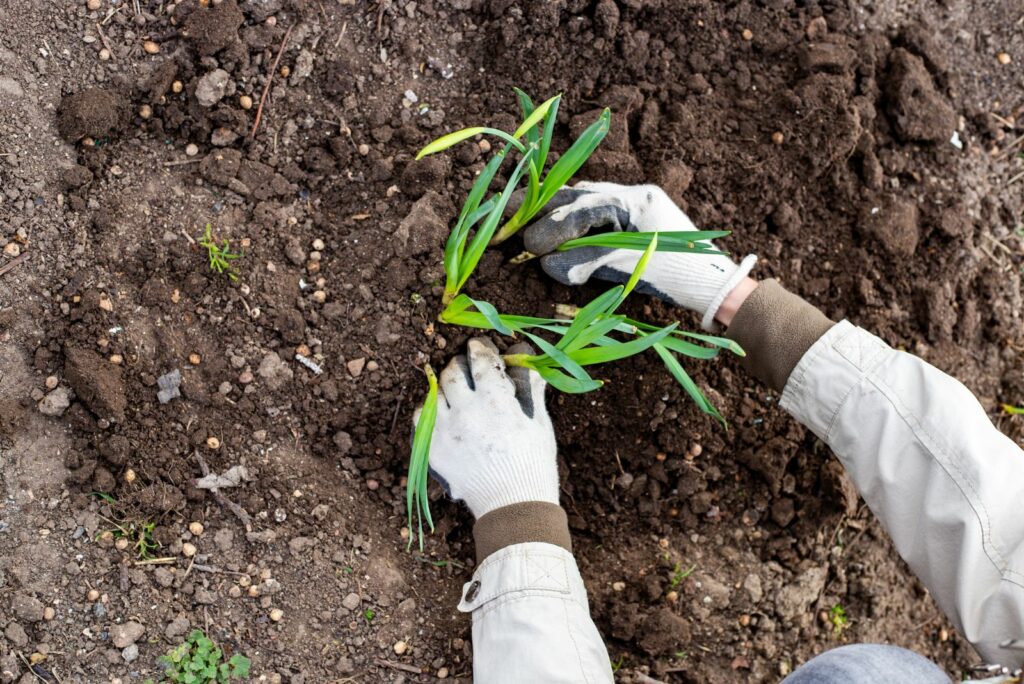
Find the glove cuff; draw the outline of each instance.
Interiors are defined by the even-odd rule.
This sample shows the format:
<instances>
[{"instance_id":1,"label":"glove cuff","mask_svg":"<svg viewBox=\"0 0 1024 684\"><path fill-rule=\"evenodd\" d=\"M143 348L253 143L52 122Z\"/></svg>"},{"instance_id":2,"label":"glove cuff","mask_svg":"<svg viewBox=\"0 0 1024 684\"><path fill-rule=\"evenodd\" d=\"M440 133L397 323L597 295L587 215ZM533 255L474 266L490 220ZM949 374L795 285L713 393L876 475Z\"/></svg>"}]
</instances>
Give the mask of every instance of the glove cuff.
<instances>
[{"instance_id":1,"label":"glove cuff","mask_svg":"<svg viewBox=\"0 0 1024 684\"><path fill-rule=\"evenodd\" d=\"M713 297L703 315L701 323L703 330L711 331L715 328L714 319L724 300L749 273L757 263L758 258L755 254L750 254L742 260L735 270L724 283Z\"/></svg>"}]
</instances>

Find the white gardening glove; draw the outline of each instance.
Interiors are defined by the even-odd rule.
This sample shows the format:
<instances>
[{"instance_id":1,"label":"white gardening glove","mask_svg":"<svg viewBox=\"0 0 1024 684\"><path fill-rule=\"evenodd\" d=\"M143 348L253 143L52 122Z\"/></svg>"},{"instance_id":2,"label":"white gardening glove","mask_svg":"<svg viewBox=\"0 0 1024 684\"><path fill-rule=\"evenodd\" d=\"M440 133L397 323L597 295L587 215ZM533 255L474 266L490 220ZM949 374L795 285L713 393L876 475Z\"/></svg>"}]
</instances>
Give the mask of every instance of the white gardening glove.
<instances>
[{"instance_id":1,"label":"white gardening glove","mask_svg":"<svg viewBox=\"0 0 1024 684\"><path fill-rule=\"evenodd\" d=\"M438 411L429 457L430 470L454 499L463 500L477 519L498 508L523 502L542 501L558 505L559 489L554 431L544 404L545 381L535 372L518 366L508 369L494 344L482 337L469 340L466 355L454 357L440 375ZM536 353L527 345L515 345L508 353Z\"/></svg>"},{"instance_id":2,"label":"white gardening glove","mask_svg":"<svg viewBox=\"0 0 1024 684\"><path fill-rule=\"evenodd\" d=\"M586 235L592 228L609 227L615 231L654 232L698 230L690 220L659 187L651 185L627 186L610 183L579 182L574 187L560 190L545 208L545 212L525 229L524 237L526 250L542 256L541 266L550 276L565 284L580 284L592 277L617 282L626 282L643 253L636 250L585 247L559 252L555 251L562 243ZM703 328L713 329L715 315L725 298L748 274L758 259L750 254L738 265L729 256L682 253L656 252L650 260L637 290L701 314Z\"/></svg>"}]
</instances>

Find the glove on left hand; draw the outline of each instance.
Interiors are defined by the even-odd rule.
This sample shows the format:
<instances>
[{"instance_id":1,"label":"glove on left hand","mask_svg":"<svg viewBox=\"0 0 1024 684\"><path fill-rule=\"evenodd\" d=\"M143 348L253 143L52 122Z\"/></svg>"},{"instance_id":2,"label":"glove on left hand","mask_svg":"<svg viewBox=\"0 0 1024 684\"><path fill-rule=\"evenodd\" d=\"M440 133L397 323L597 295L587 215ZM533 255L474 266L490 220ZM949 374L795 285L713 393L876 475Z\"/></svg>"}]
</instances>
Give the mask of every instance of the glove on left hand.
<instances>
[{"instance_id":1,"label":"glove on left hand","mask_svg":"<svg viewBox=\"0 0 1024 684\"><path fill-rule=\"evenodd\" d=\"M494 344L482 337L469 340L466 355L454 357L439 377L439 407L429 457L431 471L453 498L463 500L477 519L494 509L522 502L541 501L558 504L559 488L554 431L544 404L545 383L536 372L518 367L508 369ZM536 353L527 345L515 345L508 353Z\"/></svg>"}]
</instances>

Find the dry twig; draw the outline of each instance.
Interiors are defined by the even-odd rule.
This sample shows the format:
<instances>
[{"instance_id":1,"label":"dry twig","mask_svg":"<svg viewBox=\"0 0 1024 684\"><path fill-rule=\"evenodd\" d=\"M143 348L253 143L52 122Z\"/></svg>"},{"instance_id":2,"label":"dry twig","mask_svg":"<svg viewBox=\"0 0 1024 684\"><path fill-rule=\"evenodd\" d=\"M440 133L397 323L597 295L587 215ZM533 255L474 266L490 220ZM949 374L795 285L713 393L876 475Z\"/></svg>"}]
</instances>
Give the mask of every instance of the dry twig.
<instances>
[{"instance_id":1,"label":"dry twig","mask_svg":"<svg viewBox=\"0 0 1024 684\"><path fill-rule=\"evenodd\" d=\"M1 276L14 269L29 258L31 253L30 252L26 252L0 267L0 276Z\"/></svg>"},{"instance_id":2,"label":"dry twig","mask_svg":"<svg viewBox=\"0 0 1024 684\"><path fill-rule=\"evenodd\" d=\"M275 74L276 74L281 57L286 47L287 42L293 27L289 27L286 31L284 35L276 57L274 61L259 103L250 137L253 138L258 130L266 100Z\"/></svg>"}]
</instances>

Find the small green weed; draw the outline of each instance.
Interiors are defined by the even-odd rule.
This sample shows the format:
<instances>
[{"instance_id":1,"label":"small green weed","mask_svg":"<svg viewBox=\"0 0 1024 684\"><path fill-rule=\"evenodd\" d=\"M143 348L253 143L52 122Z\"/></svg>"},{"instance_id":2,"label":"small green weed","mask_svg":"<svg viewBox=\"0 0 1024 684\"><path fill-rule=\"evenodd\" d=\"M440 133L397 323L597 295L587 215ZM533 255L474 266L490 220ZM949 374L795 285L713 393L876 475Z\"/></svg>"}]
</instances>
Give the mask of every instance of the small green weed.
<instances>
[{"instance_id":1,"label":"small green weed","mask_svg":"<svg viewBox=\"0 0 1024 684\"><path fill-rule=\"evenodd\" d=\"M129 541L139 560L150 560L153 556L153 552L161 546L153 537L153 533L156 527L156 522L128 520L120 522L106 518L102 518L114 526L113 529L107 530L99 535L97 539L107 532L111 532L115 540L124 538Z\"/></svg>"},{"instance_id":2,"label":"small green weed","mask_svg":"<svg viewBox=\"0 0 1024 684\"><path fill-rule=\"evenodd\" d=\"M165 669L162 681L184 684L226 684L234 679L243 680L249 677L250 659L240 654L234 654L226 662L222 662L223 653L203 631L196 629L191 632L186 641L177 646L165 655L158 658L158 661ZM152 684L152 680L147 680L145 684Z\"/></svg>"},{"instance_id":3,"label":"small green weed","mask_svg":"<svg viewBox=\"0 0 1024 684\"><path fill-rule=\"evenodd\" d=\"M202 237L199 241L199 245L207 250L210 270L219 274L226 274L230 280L234 281L238 280L238 271L231 262L243 256L239 253L233 253L230 248L230 242L226 237L219 246L212 234L212 225L207 223Z\"/></svg>"},{"instance_id":4,"label":"small green weed","mask_svg":"<svg viewBox=\"0 0 1024 684\"><path fill-rule=\"evenodd\" d=\"M615 661L611 661L611 666L613 673L617 672L621 669L625 662L625 655L623 654Z\"/></svg>"},{"instance_id":5,"label":"small green weed","mask_svg":"<svg viewBox=\"0 0 1024 684\"><path fill-rule=\"evenodd\" d=\"M372 609L369 608L364 611L363 616L369 624L376 616L376 612Z\"/></svg>"},{"instance_id":6,"label":"small green weed","mask_svg":"<svg viewBox=\"0 0 1024 684\"><path fill-rule=\"evenodd\" d=\"M843 606L837 603L828 611L828 620L833 628L833 636L837 637L841 636L844 630L848 627L849 620Z\"/></svg>"},{"instance_id":7,"label":"small green weed","mask_svg":"<svg viewBox=\"0 0 1024 684\"><path fill-rule=\"evenodd\" d=\"M1002 409L1006 414L1011 415L1024 415L1024 406L1015 406L1008 404L1003 404Z\"/></svg>"},{"instance_id":8,"label":"small green weed","mask_svg":"<svg viewBox=\"0 0 1024 684\"><path fill-rule=\"evenodd\" d=\"M691 575L697 566L692 564L688 569L683 570L680 563L676 563L671 577L670 578L670 587L674 590L678 588L682 581Z\"/></svg>"}]
</instances>

